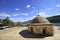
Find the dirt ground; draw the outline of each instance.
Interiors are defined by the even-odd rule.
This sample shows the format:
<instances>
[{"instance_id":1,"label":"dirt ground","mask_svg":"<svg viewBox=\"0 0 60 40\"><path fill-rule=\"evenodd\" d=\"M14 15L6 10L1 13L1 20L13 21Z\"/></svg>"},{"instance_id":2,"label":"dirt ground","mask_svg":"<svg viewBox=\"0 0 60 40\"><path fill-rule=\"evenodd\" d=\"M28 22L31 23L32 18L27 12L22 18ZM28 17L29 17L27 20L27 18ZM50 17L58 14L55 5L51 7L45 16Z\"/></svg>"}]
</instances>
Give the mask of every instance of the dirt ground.
<instances>
[{"instance_id":1,"label":"dirt ground","mask_svg":"<svg viewBox=\"0 0 60 40\"><path fill-rule=\"evenodd\" d=\"M29 33L27 33L27 27L14 27L12 28L8 28L1 30L0 31L0 40L60 40L60 28L56 27L54 27L55 34L54 35L54 36L45 37L41 38L37 38L33 36Z\"/></svg>"}]
</instances>

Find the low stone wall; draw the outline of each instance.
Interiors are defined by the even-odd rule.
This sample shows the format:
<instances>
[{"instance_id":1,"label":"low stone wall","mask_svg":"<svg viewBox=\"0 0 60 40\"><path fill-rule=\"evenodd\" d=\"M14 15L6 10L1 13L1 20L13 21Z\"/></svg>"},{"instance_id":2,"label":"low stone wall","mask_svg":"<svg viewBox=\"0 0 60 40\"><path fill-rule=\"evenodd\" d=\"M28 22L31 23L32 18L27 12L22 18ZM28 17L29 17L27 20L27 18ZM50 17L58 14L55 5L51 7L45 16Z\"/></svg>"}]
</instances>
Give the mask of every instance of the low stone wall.
<instances>
[{"instance_id":1,"label":"low stone wall","mask_svg":"<svg viewBox=\"0 0 60 40\"><path fill-rule=\"evenodd\" d=\"M43 35L44 34L49 35L53 35L54 33L54 29L53 24L29 24L28 27L28 31L37 35Z\"/></svg>"}]
</instances>

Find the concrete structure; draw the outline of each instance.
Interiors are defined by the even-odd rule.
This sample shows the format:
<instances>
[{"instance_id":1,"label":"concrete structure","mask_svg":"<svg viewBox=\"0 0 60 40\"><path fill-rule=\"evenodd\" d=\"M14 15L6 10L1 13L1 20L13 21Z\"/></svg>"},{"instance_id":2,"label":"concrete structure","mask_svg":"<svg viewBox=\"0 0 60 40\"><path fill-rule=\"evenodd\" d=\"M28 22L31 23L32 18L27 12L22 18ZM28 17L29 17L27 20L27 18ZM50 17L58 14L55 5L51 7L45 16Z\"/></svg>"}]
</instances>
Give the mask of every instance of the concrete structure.
<instances>
[{"instance_id":1,"label":"concrete structure","mask_svg":"<svg viewBox=\"0 0 60 40\"><path fill-rule=\"evenodd\" d=\"M38 16L31 21L28 25L28 31L37 35L45 35L43 34L48 35L53 35L54 33L54 31L53 24L51 23L46 19L38 15Z\"/></svg>"}]
</instances>

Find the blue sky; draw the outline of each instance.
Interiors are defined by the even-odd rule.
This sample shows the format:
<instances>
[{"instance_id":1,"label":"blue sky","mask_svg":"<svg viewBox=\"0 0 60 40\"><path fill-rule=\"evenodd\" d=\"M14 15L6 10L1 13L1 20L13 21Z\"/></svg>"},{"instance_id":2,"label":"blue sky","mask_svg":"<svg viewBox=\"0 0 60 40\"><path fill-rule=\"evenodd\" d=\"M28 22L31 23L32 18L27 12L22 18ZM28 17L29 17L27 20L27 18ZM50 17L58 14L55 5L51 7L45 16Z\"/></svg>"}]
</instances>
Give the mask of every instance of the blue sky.
<instances>
[{"instance_id":1,"label":"blue sky","mask_svg":"<svg viewBox=\"0 0 60 40\"><path fill-rule=\"evenodd\" d=\"M60 15L60 0L0 0L0 18L6 18L8 16L10 19L11 20L15 22L20 21L22 22L23 21L31 20L32 19L38 15L39 13L40 16L47 17L58 15Z\"/></svg>"}]
</instances>

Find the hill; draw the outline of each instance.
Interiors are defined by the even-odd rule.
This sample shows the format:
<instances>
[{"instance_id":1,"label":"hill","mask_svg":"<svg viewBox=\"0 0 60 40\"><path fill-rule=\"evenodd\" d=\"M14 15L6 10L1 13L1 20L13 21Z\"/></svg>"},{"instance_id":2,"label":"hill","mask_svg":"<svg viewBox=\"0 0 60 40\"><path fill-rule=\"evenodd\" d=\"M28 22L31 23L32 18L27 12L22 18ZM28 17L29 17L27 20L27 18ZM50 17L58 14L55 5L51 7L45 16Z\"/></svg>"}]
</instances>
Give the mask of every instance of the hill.
<instances>
[{"instance_id":1,"label":"hill","mask_svg":"<svg viewBox=\"0 0 60 40\"><path fill-rule=\"evenodd\" d=\"M57 16L47 17L47 19L52 23L60 23L60 15L55 15Z\"/></svg>"},{"instance_id":2,"label":"hill","mask_svg":"<svg viewBox=\"0 0 60 40\"><path fill-rule=\"evenodd\" d=\"M47 17L46 19L50 20L49 21L49 22L54 23L60 23L60 15L56 15L56 16ZM21 24L26 24L32 21L30 20L28 21L26 21Z\"/></svg>"}]
</instances>

